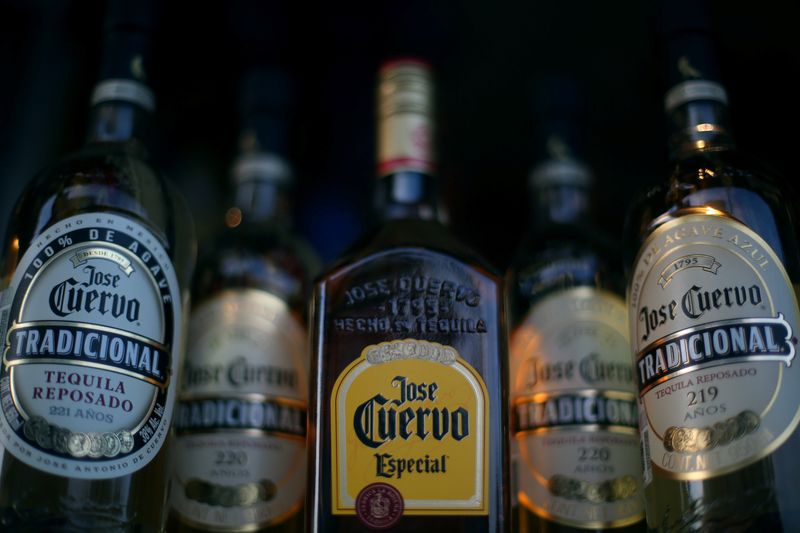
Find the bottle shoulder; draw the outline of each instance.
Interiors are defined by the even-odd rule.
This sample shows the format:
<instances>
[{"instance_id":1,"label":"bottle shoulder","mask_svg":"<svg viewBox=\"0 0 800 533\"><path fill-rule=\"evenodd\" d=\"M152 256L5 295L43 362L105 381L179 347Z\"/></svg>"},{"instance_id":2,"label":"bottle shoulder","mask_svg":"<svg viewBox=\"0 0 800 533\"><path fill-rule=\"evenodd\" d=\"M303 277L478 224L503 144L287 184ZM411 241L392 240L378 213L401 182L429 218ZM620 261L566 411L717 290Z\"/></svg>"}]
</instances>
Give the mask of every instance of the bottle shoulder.
<instances>
[{"instance_id":1,"label":"bottle shoulder","mask_svg":"<svg viewBox=\"0 0 800 533\"><path fill-rule=\"evenodd\" d=\"M68 156L43 170L30 182L17 204L16 214L27 219L26 227L34 233L38 234L51 223L71 215L92 210L116 211L142 220L155 228L162 236L168 233L171 217L180 218L182 222L191 224L188 207L172 184L152 168L135 150L123 143L97 143Z\"/></svg>"},{"instance_id":2,"label":"bottle shoulder","mask_svg":"<svg viewBox=\"0 0 800 533\"><path fill-rule=\"evenodd\" d=\"M640 203L661 202L665 207L690 203L698 191L723 188L734 188L747 189L763 196L778 194L788 189L789 183L761 162L732 150L699 152L673 163L666 180L648 186L641 190L636 200Z\"/></svg>"},{"instance_id":3,"label":"bottle shoulder","mask_svg":"<svg viewBox=\"0 0 800 533\"><path fill-rule=\"evenodd\" d=\"M374 261L391 262L393 258L407 256L416 257L420 260L427 258L445 268L445 263L460 263L473 269L488 278L499 281L501 277L497 270L470 248L464 244L440 223L433 221L410 219L398 219L385 222L363 236L336 262L318 278L319 283L357 269Z\"/></svg>"},{"instance_id":4,"label":"bottle shoulder","mask_svg":"<svg viewBox=\"0 0 800 533\"><path fill-rule=\"evenodd\" d=\"M742 202L763 202L773 206L783 203L783 198L788 196L790 184L762 164L732 151L700 152L675 164L666 180L649 186L640 191L633 204L632 214L646 221L651 221L656 225L661 224L663 215L685 208L709 205L732 216L742 209Z\"/></svg>"},{"instance_id":5,"label":"bottle shoulder","mask_svg":"<svg viewBox=\"0 0 800 533\"><path fill-rule=\"evenodd\" d=\"M603 289L616 294L623 294L622 264L619 260L619 242L608 235L590 226L554 225L528 233L520 243L506 275L506 284L512 323L516 321L538 302L553 293L579 287Z\"/></svg>"},{"instance_id":6,"label":"bottle shoulder","mask_svg":"<svg viewBox=\"0 0 800 533\"><path fill-rule=\"evenodd\" d=\"M588 223L579 225L569 224L556 224L531 230L524 234L514 253L509 270L516 271L525 269L532 263L552 258L593 255L606 262L610 261L620 246L620 240Z\"/></svg>"},{"instance_id":7,"label":"bottle shoulder","mask_svg":"<svg viewBox=\"0 0 800 533\"><path fill-rule=\"evenodd\" d=\"M266 291L282 299L298 310L304 312L304 306L310 287L310 282L319 270L319 261L309 244L286 228L236 228L222 231L213 242L212 247L201 256L193 287L193 297L196 305L224 290L253 289Z\"/></svg>"},{"instance_id":8,"label":"bottle shoulder","mask_svg":"<svg viewBox=\"0 0 800 533\"><path fill-rule=\"evenodd\" d=\"M795 261L796 257L784 257L788 242L793 252L797 233L797 216L795 208L787 199L793 197L790 184L760 163L732 151L697 153L677 163L666 181L648 187L641 191L628 212L624 234L626 267L630 268L642 243L667 222L688 214L702 213L719 215L738 221L757 233L785 260Z\"/></svg>"},{"instance_id":9,"label":"bottle shoulder","mask_svg":"<svg viewBox=\"0 0 800 533\"><path fill-rule=\"evenodd\" d=\"M136 150L121 143L100 143L86 147L46 168L32 179L17 201L6 233L6 246L14 245L14 257L20 257L34 239L55 223L75 215L99 212L115 213L135 220L146 228L164 245L173 260L179 259L181 264L176 265L180 276L188 282L191 276L196 253L196 242L193 222L189 208L176 188L140 157ZM6 272L14 266L6 264Z\"/></svg>"}]
</instances>

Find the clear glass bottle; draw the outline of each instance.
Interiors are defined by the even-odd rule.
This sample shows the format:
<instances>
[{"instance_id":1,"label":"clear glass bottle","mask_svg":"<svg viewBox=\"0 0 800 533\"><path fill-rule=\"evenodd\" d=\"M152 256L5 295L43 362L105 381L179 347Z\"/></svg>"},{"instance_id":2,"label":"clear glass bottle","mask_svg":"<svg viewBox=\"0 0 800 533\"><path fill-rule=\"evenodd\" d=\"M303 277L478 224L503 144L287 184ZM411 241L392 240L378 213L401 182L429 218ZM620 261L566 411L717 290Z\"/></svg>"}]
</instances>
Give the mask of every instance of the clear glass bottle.
<instances>
[{"instance_id":1,"label":"clear glass bottle","mask_svg":"<svg viewBox=\"0 0 800 533\"><path fill-rule=\"evenodd\" d=\"M506 531L508 526L506 352L502 279L470 250L459 243L437 220L432 141L432 81L429 67L417 60L403 59L382 66L378 88L378 212L382 222L317 282L312 304L312 397L310 410L308 527L310 531L367 531L391 527L393 531Z\"/></svg>"},{"instance_id":2,"label":"clear glass bottle","mask_svg":"<svg viewBox=\"0 0 800 533\"><path fill-rule=\"evenodd\" d=\"M292 230L290 189L294 180L287 156L291 95L290 79L281 71L261 68L248 71L243 88L243 132L232 172L236 198L225 216L225 228L199 265L193 290L193 307L176 424L177 435L170 531L302 531L306 476L306 416L308 396L309 360L305 315L311 277L317 272L317 261L310 249Z\"/></svg>"},{"instance_id":3,"label":"clear glass bottle","mask_svg":"<svg viewBox=\"0 0 800 533\"><path fill-rule=\"evenodd\" d=\"M664 102L671 129L669 144L673 170L666 181L645 191L629 211L626 234L629 316L640 399L642 449L644 456L648 527L664 531L799 530L800 504L792 491L799 473L800 368L794 362L800 321L796 292L800 271L796 212L785 183L738 152L729 128L726 92L720 83L710 37L707 7L698 2L672 2L662 9L662 37L670 86Z\"/></svg>"},{"instance_id":4,"label":"clear glass bottle","mask_svg":"<svg viewBox=\"0 0 800 533\"><path fill-rule=\"evenodd\" d=\"M169 484L168 457L178 369L182 357L188 286L194 264L196 246L190 214L172 185L148 166L145 140L155 98L144 82L149 68L151 34L155 19L148 3L135 6L116 3L111 6L106 32L103 71L93 94L89 134L85 147L36 176L19 200L9 225L4 249L0 327L5 349L0 385L3 407L0 416L0 529L11 531L161 531L164 525Z\"/></svg>"},{"instance_id":5,"label":"clear glass bottle","mask_svg":"<svg viewBox=\"0 0 800 533\"><path fill-rule=\"evenodd\" d=\"M509 371L512 469L515 531L642 531L644 514L635 394L628 337L623 275L618 249L608 236L596 229L591 216L591 191L594 177L581 159L581 107L579 91L573 80L557 78L541 81L537 93L537 142L543 153L531 176L532 197L530 226L509 269L507 285L511 326Z\"/></svg>"}]
</instances>

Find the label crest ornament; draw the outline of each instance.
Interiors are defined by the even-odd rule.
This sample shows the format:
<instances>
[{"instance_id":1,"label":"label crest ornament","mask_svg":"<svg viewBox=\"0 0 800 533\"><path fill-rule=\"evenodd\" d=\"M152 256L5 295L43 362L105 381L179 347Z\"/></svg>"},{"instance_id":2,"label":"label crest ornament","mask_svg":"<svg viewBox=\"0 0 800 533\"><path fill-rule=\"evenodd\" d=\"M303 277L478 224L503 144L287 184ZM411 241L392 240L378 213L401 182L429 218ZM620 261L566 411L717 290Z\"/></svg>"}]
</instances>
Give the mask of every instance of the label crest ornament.
<instances>
[{"instance_id":1,"label":"label crest ornament","mask_svg":"<svg viewBox=\"0 0 800 533\"><path fill-rule=\"evenodd\" d=\"M363 488L356 498L356 509L358 518L369 528L379 530L388 529L395 525L403 515L404 507L404 501L399 491L391 485L384 483L374 483Z\"/></svg>"}]
</instances>

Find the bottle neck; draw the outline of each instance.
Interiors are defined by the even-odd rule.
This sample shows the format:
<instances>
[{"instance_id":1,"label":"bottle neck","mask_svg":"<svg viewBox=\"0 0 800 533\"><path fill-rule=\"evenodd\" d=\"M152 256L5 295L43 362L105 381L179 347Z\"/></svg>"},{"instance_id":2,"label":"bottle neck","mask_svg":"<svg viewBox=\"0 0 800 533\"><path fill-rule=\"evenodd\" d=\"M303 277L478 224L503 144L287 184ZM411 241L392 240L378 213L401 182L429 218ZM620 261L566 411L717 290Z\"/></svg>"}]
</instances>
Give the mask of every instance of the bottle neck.
<instances>
[{"instance_id":1,"label":"bottle neck","mask_svg":"<svg viewBox=\"0 0 800 533\"><path fill-rule=\"evenodd\" d=\"M734 148L728 120L726 91L719 81L721 77L711 30L711 22L706 4L701 2L687 10L685 2L663 2L662 9L664 68L669 89L665 96L665 106L670 130L669 144L670 158L673 163L701 153L728 150Z\"/></svg>"},{"instance_id":2,"label":"bottle neck","mask_svg":"<svg viewBox=\"0 0 800 533\"><path fill-rule=\"evenodd\" d=\"M87 143L123 143L144 151L144 142L148 136L151 123L151 113L154 106L153 96L149 89L141 83L130 80L105 80L96 86L93 96L87 139Z\"/></svg>"},{"instance_id":3,"label":"bottle neck","mask_svg":"<svg viewBox=\"0 0 800 533\"><path fill-rule=\"evenodd\" d=\"M238 156L234 163L232 171L235 188L235 206L228 211L238 214L242 223L258 232L290 228L292 219L291 189L293 182L292 168L286 155L289 149L290 113L292 98L291 80L281 70L251 69L246 74L242 83L240 98L240 132L238 142Z\"/></svg>"},{"instance_id":4,"label":"bottle neck","mask_svg":"<svg viewBox=\"0 0 800 533\"><path fill-rule=\"evenodd\" d=\"M286 160L276 154L248 153L239 156L234 166L233 174L236 183L234 205L227 211L226 222L229 227L235 227L241 224L261 226L266 225L283 227L287 228L291 226L292 206L290 195L291 181L291 170Z\"/></svg>"},{"instance_id":5,"label":"bottle neck","mask_svg":"<svg viewBox=\"0 0 800 533\"><path fill-rule=\"evenodd\" d=\"M438 220L437 194L437 183L435 178L425 173L414 171L398 171L379 178L376 204L382 220L404 219Z\"/></svg>"},{"instance_id":6,"label":"bottle neck","mask_svg":"<svg viewBox=\"0 0 800 533\"><path fill-rule=\"evenodd\" d=\"M438 216L437 182L434 176L435 161L433 111L431 74L427 66L416 61L407 59L388 63L381 69L378 89L377 110L377 174L378 178L376 203L382 220L403 218L410 219L435 220Z\"/></svg>"},{"instance_id":7,"label":"bottle neck","mask_svg":"<svg viewBox=\"0 0 800 533\"><path fill-rule=\"evenodd\" d=\"M111 19L115 13L126 22L112 28L105 34L99 81L94 88L91 99L91 111L87 139L88 143L119 143L144 150L144 143L148 137L152 114L155 109L155 97L148 84L152 61L152 30L146 22L152 15L150 2L138 2L124 5L120 3L109 5Z\"/></svg>"},{"instance_id":8,"label":"bottle neck","mask_svg":"<svg viewBox=\"0 0 800 533\"><path fill-rule=\"evenodd\" d=\"M555 225L585 226L591 222L590 191L592 177L588 168L580 162L573 160L548 160L535 167L531 177L532 192L530 221L532 229L538 230Z\"/></svg>"},{"instance_id":9,"label":"bottle neck","mask_svg":"<svg viewBox=\"0 0 800 533\"><path fill-rule=\"evenodd\" d=\"M735 149L735 143L730 131L728 115L727 98L724 89L716 83L703 80L682 82L667 93L666 104L670 130L669 146L670 158L673 162L688 158L698 153L729 150Z\"/></svg>"}]
</instances>

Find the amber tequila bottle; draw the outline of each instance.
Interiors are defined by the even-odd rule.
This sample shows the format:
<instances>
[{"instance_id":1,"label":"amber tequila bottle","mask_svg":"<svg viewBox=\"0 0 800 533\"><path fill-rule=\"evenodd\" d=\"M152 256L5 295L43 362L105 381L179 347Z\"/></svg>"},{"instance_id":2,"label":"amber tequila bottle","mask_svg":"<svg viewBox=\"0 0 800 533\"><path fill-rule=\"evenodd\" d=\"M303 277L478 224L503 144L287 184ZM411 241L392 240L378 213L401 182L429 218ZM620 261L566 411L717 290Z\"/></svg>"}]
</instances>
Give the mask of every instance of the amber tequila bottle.
<instances>
[{"instance_id":1,"label":"amber tequila bottle","mask_svg":"<svg viewBox=\"0 0 800 533\"><path fill-rule=\"evenodd\" d=\"M287 157L292 87L288 77L283 71L261 68L249 70L242 86L242 131L239 153L232 170L235 192L234 204L226 213L223 230L200 263L195 278L186 360L178 398L171 531L302 531L306 477L306 420L309 362L305 316L309 281L316 271L316 259L306 244L292 232L290 189L294 179Z\"/></svg>"},{"instance_id":2,"label":"amber tequila bottle","mask_svg":"<svg viewBox=\"0 0 800 533\"><path fill-rule=\"evenodd\" d=\"M103 74L93 93L89 138L83 149L39 174L19 200L8 230L4 252L0 328L4 346L0 383L1 408L0 419L0 530L12 531L161 531L164 525L169 484L168 457L188 296L188 284L194 262L194 238L189 213L171 185L146 164L145 130L155 100L144 82L150 61L148 14L124 9L107 31Z\"/></svg>"},{"instance_id":3,"label":"amber tequila bottle","mask_svg":"<svg viewBox=\"0 0 800 533\"><path fill-rule=\"evenodd\" d=\"M310 531L369 531L383 528L398 531L505 531L507 522L505 330L501 279L492 269L459 242L437 221L432 141L432 85L429 67L415 60L402 60L385 64L378 75L378 208L381 224L317 282L313 299L312 329L312 398L310 410L308 524Z\"/></svg>"},{"instance_id":4,"label":"amber tequila bottle","mask_svg":"<svg viewBox=\"0 0 800 533\"><path fill-rule=\"evenodd\" d=\"M796 209L783 183L741 155L735 147L727 119L727 94L719 82L705 19L698 3L669 4L664 14L664 41L670 85L664 102L672 130L670 140L672 171L665 183L647 190L630 210L627 227L627 249L630 263L628 300L631 340L636 359L635 373L639 392L648 527L672 531L796 531L800 526L800 501L795 494L800 468L800 432L800 369L795 359L800 325L796 292L800 268Z\"/></svg>"},{"instance_id":5,"label":"amber tequila bottle","mask_svg":"<svg viewBox=\"0 0 800 533\"><path fill-rule=\"evenodd\" d=\"M635 388L628 336L622 268L617 246L593 225L590 211L593 176L580 158L581 138L580 131L581 105L578 87L569 79L547 79L537 86L537 143L544 154L529 178L532 194L530 226L509 271L507 285L512 328L509 371L514 529L520 532L621 531L643 530L644 508Z\"/></svg>"}]
</instances>

